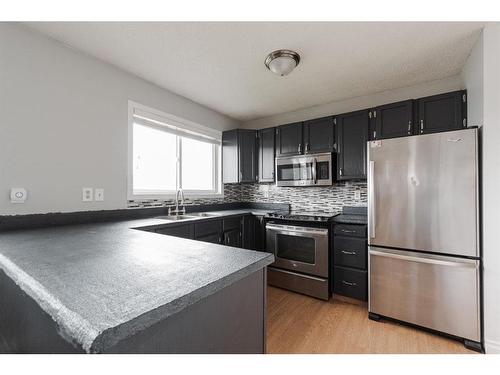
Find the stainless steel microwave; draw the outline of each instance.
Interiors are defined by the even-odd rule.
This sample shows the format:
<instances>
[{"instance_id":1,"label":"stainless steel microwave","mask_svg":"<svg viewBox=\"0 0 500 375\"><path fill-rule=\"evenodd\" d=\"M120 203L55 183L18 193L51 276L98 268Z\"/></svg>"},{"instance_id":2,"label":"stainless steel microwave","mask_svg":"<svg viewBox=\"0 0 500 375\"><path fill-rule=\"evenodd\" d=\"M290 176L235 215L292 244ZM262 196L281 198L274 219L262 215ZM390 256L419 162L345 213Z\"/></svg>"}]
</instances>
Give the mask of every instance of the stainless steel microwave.
<instances>
[{"instance_id":1,"label":"stainless steel microwave","mask_svg":"<svg viewBox=\"0 0 500 375\"><path fill-rule=\"evenodd\" d=\"M332 160L332 153L322 153L320 154L313 154L301 156L283 157L276 158L276 182L277 186L317 186L332 185L332 173L333 169Z\"/></svg>"}]
</instances>

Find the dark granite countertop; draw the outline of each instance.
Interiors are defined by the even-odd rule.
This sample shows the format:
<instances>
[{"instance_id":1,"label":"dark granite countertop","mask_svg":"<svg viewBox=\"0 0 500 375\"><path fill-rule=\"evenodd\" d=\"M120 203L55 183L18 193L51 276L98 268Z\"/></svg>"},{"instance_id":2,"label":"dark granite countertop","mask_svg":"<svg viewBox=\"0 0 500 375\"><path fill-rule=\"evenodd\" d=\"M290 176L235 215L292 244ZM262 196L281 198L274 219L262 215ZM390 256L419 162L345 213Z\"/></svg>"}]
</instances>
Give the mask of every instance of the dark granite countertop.
<instances>
[{"instance_id":1,"label":"dark granite countertop","mask_svg":"<svg viewBox=\"0 0 500 375\"><path fill-rule=\"evenodd\" d=\"M348 206L343 208L342 212L331 219L336 223L348 224L352 224L367 225L367 208L363 206L364 207L350 207Z\"/></svg>"},{"instance_id":2,"label":"dark granite countertop","mask_svg":"<svg viewBox=\"0 0 500 375\"><path fill-rule=\"evenodd\" d=\"M213 244L131 229L166 224L165 220L151 218L116 222L85 224L0 232L0 267L20 288L37 302L57 323L62 335L73 340L89 352L100 352L123 339L143 330L194 303L271 264L275 260L272 254ZM264 214L270 211L250 208L217 212L221 215L234 215L247 213Z\"/></svg>"}]
</instances>

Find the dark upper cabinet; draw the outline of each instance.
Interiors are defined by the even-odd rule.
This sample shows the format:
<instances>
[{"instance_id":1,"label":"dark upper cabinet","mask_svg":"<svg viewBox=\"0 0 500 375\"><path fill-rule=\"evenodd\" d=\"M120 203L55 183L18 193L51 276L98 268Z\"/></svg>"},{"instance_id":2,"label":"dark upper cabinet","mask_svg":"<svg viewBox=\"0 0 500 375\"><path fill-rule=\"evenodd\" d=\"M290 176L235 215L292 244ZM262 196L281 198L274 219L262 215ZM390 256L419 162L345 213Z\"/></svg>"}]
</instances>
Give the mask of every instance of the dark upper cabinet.
<instances>
[{"instance_id":1,"label":"dark upper cabinet","mask_svg":"<svg viewBox=\"0 0 500 375\"><path fill-rule=\"evenodd\" d=\"M335 136L334 131L333 116L305 121L303 127L304 153L309 154L307 153L334 152Z\"/></svg>"},{"instance_id":2,"label":"dark upper cabinet","mask_svg":"<svg viewBox=\"0 0 500 375\"><path fill-rule=\"evenodd\" d=\"M366 152L368 137L369 125L369 110L363 110L335 116L336 127L337 151L337 180L366 179L366 161L367 157Z\"/></svg>"},{"instance_id":3,"label":"dark upper cabinet","mask_svg":"<svg viewBox=\"0 0 500 375\"><path fill-rule=\"evenodd\" d=\"M257 132L254 130L242 130L241 129L228 131L222 133L223 184L224 183L255 182L257 177L257 154L256 146Z\"/></svg>"},{"instance_id":4,"label":"dark upper cabinet","mask_svg":"<svg viewBox=\"0 0 500 375\"><path fill-rule=\"evenodd\" d=\"M289 156L301 154L304 152L303 137L302 122L298 122L286 125L282 125L276 128L276 156Z\"/></svg>"},{"instance_id":5,"label":"dark upper cabinet","mask_svg":"<svg viewBox=\"0 0 500 375\"><path fill-rule=\"evenodd\" d=\"M418 127L417 134L431 133L459 129L467 127L466 116L466 91L457 91L423 98L417 99L417 125Z\"/></svg>"},{"instance_id":6,"label":"dark upper cabinet","mask_svg":"<svg viewBox=\"0 0 500 375\"><path fill-rule=\"evenodd\" d=\"M275 128L266 128L258 131L258 182L274 182L275 172Z\"/></svg>"},{"instance_id":7,"label":"dark upper cabinet","mask_svg":"<svg viewBox=\"0 0 500 375\"><path fill-rule=\"evenodd\" d=\"M369 112L371 127L370 139L379 139L392 138L412 135L414 127L413 118L413 100L406 100L377 107Z\"/></svg>"}]
</instances>

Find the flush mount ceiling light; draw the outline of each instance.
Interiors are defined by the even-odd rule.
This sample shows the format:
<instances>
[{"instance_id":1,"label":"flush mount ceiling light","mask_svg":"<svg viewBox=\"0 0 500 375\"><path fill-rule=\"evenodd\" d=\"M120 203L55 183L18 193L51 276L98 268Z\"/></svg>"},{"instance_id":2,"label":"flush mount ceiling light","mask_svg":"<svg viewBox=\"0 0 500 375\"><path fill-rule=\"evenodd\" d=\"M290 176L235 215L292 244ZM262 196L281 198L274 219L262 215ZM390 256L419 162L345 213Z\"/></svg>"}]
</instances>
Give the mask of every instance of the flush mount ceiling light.
<instances>
[{"instance_id":1,"label":"flush mount ceiling light","mask_svg":"<svg viewBox=\"0 0 500 375\"><path fill-rule=\"evenodd\" d=\"M288 74L299 64L300 60L299 54L291 50L276 50L268 55L265 60L265 64L268 69L277 75L284 76Z\"/></svg>"}]
</instances>

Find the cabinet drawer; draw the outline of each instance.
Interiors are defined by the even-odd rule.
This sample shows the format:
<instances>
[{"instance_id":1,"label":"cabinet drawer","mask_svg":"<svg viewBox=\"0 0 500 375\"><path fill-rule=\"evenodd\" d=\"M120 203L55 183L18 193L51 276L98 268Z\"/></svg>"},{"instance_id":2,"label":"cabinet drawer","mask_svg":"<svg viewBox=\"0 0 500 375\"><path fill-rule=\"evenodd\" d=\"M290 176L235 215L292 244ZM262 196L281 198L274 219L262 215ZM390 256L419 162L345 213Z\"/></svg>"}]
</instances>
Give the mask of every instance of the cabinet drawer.
<instances>
[{"instance_id":1,"label":"cabinet drawer","mask_svg":"<svg viewBox=\"0 0 500 375\"><path fill-rule=\"evenodd\" d=\"M193 238L192 230L192 226L190 225L179 225L177 226L170 226L158 229L156 229L156 233L184 238L191 239Z\"/></svg>"},{"instance_id":2,"label":"cabinet drawer","mask_svg":"<svg viewBox=\"0 0 500 375\"><path fill-rule=\"evenodd\" d=\"M367 271L356 270L342 267L334 266L333 269L333 289L334 293L345 296L365 301L367 300Z\"/></svg>"},{"instance_id":3,"label":"cabinet drawer","mask_svg":"<svg viewBox=\"0 0 500 375\"><path fill-rule=\"evenodd\" d=\"M366 270L367 266L367 243L366 239L335 236L334 239L334 264L337 266L341 266L352 267Z\"/></svg>"},{"instance_id":4,"label":"cabinet drawer","mask_svg":"<svg viewBox=\"0 0 500 375\"><path fill-rule=\"evenodd\" d=\"M361 237L366 238L367 236L367 229L366 225L361 225L341 224L336 224L334 227L334 234L344 236Z\"/></svg>"},{"instance_id":5,"label":"cabinet drawer","mask_svg":"<svg viewBox=\"0 0 500 375\"><path fill-rule=\"evenodd\" d=\"M237 217L227 218L223 219L223 231L228 231L238 229L238 231L241 227L241 221L242 217L241 216Z\"/></svg>"},{"instance_id":6,"label":"cabinet drawer","mask_svg":"<svg viewBox=\"0 0 500 375\"><path fill-rule=\"evenodd\" d=\"M220 220L212 220L210 221L202 222L194 224L194 230L195 238L197 238L211 234L220 234L222 231L222 221Z\"/></svg>"}]
</instances>

